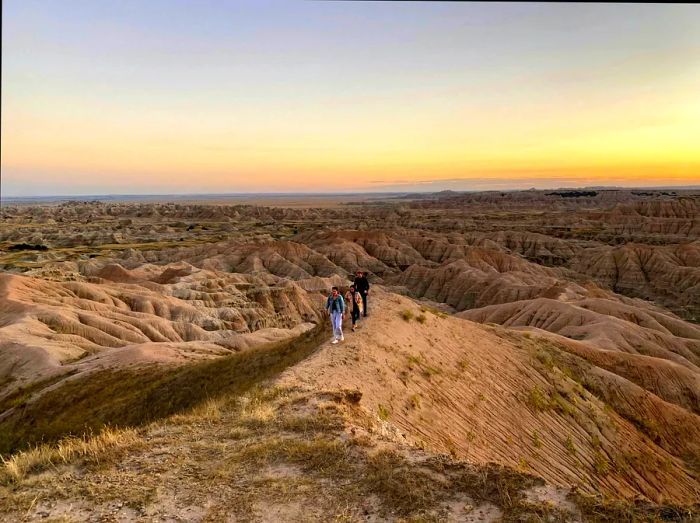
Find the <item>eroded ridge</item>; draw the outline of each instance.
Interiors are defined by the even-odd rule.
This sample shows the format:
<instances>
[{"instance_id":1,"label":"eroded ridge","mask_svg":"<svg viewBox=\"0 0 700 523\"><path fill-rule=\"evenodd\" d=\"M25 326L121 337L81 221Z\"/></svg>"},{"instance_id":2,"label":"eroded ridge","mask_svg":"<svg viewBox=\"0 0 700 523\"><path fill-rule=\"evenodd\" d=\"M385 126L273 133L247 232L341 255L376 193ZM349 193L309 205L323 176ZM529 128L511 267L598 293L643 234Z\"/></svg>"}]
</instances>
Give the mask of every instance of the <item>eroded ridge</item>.
<instances>
[{"instance_id":1,"label":"eroded ridge","mask_svg":"<svg viewBox=\"0 0 700 523\"><path fill-rule=\"evenodd\" d=\"M349 520L405 518L472 519L532 517L578 520L665 516L692 520L700 494L700 243L696 191L563 190L381 197L321 207L265 207L256 205L74 202L42 206L3 206L0 243L0 425L5 463L6 510L58 516L95 473L108 485L96 501L102 514L119 513L128 518L166 514L172 505L196 518L262 516L265 508L293 520L306 512L321 520L346 514ZM371 284L368 317L338 345L330 345L323 305L331 285L347 288L356 270L367 271ZM169 459L156 473L170 478L174 494L167 500L155 491L144 498L134 497L123 484L159 452L170 453L175 445L186 449L205 465ZM177 474L194 471L226 492L250 496L241 510L197 484L191 496L175 485ZM394 478L418 477L415 497L404 498L391 486ZM93 465L121 444L125 470L116 461L100 472ZM260 401L259 420L251 422L241 401ZM182 428L182 414L195 407L194 422L200 434ZM52 472L46 487L38 487L42 473L60 460L66 468ZM311 507L308 493L318 491L326 501ZM111 503L118 498L133 504L132 513ZM60 494L55 487L65 480L76 487ZM352 483L357 474L375 479L366 484ZM369 487L385 492L365 502ZM28 505L38 492L47 502ZM83 435L83 443L60 438ZM231 487L233 469L241 474Z\"/></svg>"}]
</instances>

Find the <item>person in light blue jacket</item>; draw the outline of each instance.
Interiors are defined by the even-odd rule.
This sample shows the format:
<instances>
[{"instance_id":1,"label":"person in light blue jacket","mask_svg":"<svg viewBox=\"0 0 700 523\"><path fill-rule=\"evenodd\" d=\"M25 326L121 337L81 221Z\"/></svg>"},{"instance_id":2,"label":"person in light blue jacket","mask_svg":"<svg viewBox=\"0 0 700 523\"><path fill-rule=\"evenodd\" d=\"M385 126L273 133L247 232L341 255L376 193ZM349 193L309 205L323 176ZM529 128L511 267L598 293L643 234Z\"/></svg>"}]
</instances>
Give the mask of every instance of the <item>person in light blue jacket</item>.
<instances>
[{"instance_id":1,"label":"person in light blue jacket","mask_svg":"<svg viewBox=\"0 0 700 523\"><path fill-rule=\"evenodd\" d=\"M333 339L332 343L336 344L340 341L344 341L344 338L342 330L342 323L345 310L345 305L343 297L340 294L337 287L332 287L331 294L328 296L325 309L329 313L333 330Z\"/></svg>"}]
</instances>

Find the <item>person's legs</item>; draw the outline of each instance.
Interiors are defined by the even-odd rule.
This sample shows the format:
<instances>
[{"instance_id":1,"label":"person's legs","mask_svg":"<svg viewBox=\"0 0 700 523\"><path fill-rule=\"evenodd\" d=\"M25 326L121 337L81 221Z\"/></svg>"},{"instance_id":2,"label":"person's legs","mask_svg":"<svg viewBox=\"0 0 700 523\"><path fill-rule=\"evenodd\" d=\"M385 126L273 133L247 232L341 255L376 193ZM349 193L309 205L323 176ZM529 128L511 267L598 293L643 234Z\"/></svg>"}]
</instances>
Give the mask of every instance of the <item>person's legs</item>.
<instances>
[{"instance_id":1,"label":"person's legs","mask_svg":"<svg viewBox=\"0 0 700 523\"><path fill-rule=\"evenodd\" d=\"M329 317L331 324L333 336L333 342L335 343L337 339L336 330L335 318L334 314L336 313L331 312Z\"/></svg>"},{"instance_id":2,"label":"person's legs","mask_svg":"<svg viewBox=\"0 0 700 523\"><path fill-rule=\"evenodd\" d=\"M335 316L335 333L338 339L342 337L342 314L336 311Z\"/></svg>"},{"instance_id":3,"label":"person's legs","mask_svg":"<svg viewBox=\"0 0 700 523\"><path fill-rule=\"evenodd\" d=\"M365 293L361 293L363 305L363 314L366 318L367 314L367 294Z\"/></svg>"},{"instance_id":4,"label":"person's legs","mask_svg":"<svg viewBox=\"0 0 700 523\"><path fill-rule=\"evenodd\" d=\"M333 332L335 340L343 339L342 326L342 314L339 312L332 312L331 317L333 328Z\"/></svg>"},{"instance_id":5,"label":"person's legs","mask_svg":"<svg viewBox=\"0 0 700 523\"><path fill-rule=\"evenodd\" d=\"M358 308L354 307L352 310L351 316L352 320L352 329L355 330L355 326L358 319L359 319L360 313Z\"/></svg>"}]
</instances>

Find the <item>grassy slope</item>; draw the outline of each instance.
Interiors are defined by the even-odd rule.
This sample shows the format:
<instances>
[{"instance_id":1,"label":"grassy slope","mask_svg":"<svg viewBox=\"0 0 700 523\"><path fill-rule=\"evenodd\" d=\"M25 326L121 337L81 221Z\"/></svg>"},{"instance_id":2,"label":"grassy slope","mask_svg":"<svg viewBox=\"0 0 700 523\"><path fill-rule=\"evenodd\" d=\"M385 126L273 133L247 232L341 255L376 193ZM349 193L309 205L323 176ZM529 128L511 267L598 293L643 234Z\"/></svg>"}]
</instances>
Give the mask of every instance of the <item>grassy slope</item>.
<instances>
[{"instance_id":1,"label":"grassy slope","mask_svg":"<svg viewBox=\"0 0 700 523\"><path fill-rule=\"evenodd\" d=\"M55 441L68 434L77 435L100 430L103 426L137 426L191 408L210 398L217 398L223 394L242 393L261 380L271 377L309 355L319 344L320 337L327 335L325 323L296 338L262 346L226 357L177 368L157 366L118 370L107 370L75 377L32 400L21 401L25 398L9 398L5 406L13 405L12 412L0 422L0 454L7 454L40 442Z\"/></svg>"},{"instance_id":2,"label":"grassy slope","mask_svg":"<svg viewBox=\"0 0 700 523\"><path fill-rule=\"evenodd\" d=\"M497 465L477 466L403 446L377 434L378 423L357 407L358 396L342 391L314 391L264 386L252 388L243 395L225 394L186 413L175 415L138 429L106 430L95 437L65 440L57 445L48 445L12 456L0 469L0 513L11 519L77 521L97 517L103 519L171 519L174 515L196 521L260 520L299 521L409 521L480 520L483 515L506 521L692 521L692 509L625 503L604 503L596 499L571 496L569 500L538 500L528 496L533 488L543 488L541 479Z\"/></svg>"}]
</instances>

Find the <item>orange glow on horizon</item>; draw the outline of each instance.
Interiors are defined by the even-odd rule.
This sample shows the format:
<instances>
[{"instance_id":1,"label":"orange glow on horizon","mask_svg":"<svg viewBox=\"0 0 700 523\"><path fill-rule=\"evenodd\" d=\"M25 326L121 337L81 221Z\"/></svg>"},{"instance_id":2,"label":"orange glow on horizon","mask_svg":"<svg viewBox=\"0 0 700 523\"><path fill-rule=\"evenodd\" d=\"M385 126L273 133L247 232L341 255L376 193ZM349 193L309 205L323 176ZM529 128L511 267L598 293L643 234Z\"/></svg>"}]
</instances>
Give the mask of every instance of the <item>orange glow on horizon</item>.
<instances>
[{"instance_id":1,"label":"orange glow on horizon","mask_svg":"<svg viewBox=\"0 0 700 523\"><path fill-rule=\"evenodd\" d=\"M366 10L365 26L378 6L314 5L297 9L329 10L328 19L320 17L315 28L340 47L325 53L283 19L275 30L292 32L282 44L253 38L243 52L227 26L218 35L191 34L180 55L146 36L162 21L158 14L132 47L124 46L122 34L142 19L126 20L116 3L116 23L100 10L92 14L107 25L92 36L95 48L65 38L73 24L88 32L81 11L63 9L66 19L38 15L18 1L7 14L25 13L9 22L10 36L3 38L3 63L2 160L3 182L18 191L59 178L78 190L96 190L102 177L108 190L140 191L333 190L370 190L387 186L455 179L544 180L573 179L601 184L700 184L700 59L693 19L680 7L635 8L637 24L647 23L644 35L630 22L622 35L613 23L593 42L568 13L578 12L597 31L604 14L624 25L630 18L621 6L441 6L457 18L435 12L433 21L405 14L414 7L430 19L432 6L407 6L395 12L387 5L383 16L400 18L420 38L395 49L391 36L377 31L373 46L355 37L363 24L349 23L343 9ZM479 38L450 23L484 16L495 25ZM21 26L34 20L54 32L54 40L31 40ZM524 50L498 36L500 24L519 33ZM273 23L253 3L240 11L258 23ZM226 9L190 7L194 14L207 13L209 24ZM494 16L497 10L531 11L530 18ZM329 28L329 19L349 32L346 41ZM173 33L167 25L155 28L174 47ZM550 32L543 32L526 20L539 20ZM577 41L560 27L581 32ZM100 50L117 53L107 60ZM210 55L194 51L203 45ZM183 28L192 29L183 14Z\"/></svg>"}]
</instances>

